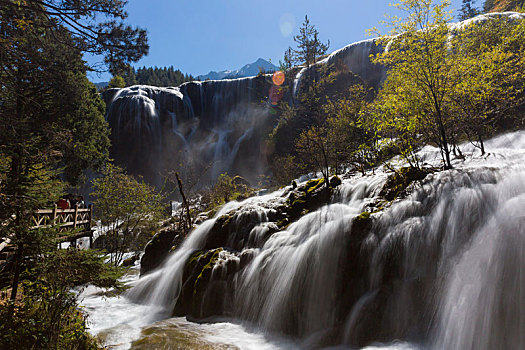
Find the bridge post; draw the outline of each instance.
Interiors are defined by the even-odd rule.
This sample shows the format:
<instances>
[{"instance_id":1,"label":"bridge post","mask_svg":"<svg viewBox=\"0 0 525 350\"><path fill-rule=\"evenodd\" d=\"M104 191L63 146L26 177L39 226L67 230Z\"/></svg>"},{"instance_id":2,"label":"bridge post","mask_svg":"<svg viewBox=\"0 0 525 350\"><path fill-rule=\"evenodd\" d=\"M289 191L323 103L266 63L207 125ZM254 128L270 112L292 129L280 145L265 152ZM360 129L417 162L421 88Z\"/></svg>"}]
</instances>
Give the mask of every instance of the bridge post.
<instances>
[{"instance_id":1,"label":"bridge post","mask_svg":"<svg viewBox=\"0 0 525 350\"><path fill-rule=\"evenodd\" d=\"M89 244L90 244L89 248L92 249L93 249L93 232L91 229L93 214L93 204L89 204L88 206L89 212L89 217L88 221L89 221L88 225L88 229L91 231L91 235L89 237Z\"/></svg>"},{"instance_id":2,"label":"bridge post","mask_svg":"<svg viewBox=\"0 0 525 350\"><path fill-rule=\"evenodd\" d=\"M53 226L56 225L57 208L57 204L55 203L53 208L52 219L52 223L51 223Z\"/></svg>"},{"instance_id":3,"label":"bridge post","mask_svg":"<svg viewBox=\"0 0 525 350\"><path fill-rule=\"evenodd\" d=\"M93 215L93 204L89 204L88 206L89 212L89 228L91 228L91 223Z\"/></svg>"},{"instance_id":4,"label":"bridge post","mask_svg":"<svg viewBox=\"0 0 525 350\"><path fill-rule=\"evenodd\" d=\"M77 224L78 210L78 205L75 205L74 218L73 228L75 229L77 228Z\"/></svg>"}]
</instances>

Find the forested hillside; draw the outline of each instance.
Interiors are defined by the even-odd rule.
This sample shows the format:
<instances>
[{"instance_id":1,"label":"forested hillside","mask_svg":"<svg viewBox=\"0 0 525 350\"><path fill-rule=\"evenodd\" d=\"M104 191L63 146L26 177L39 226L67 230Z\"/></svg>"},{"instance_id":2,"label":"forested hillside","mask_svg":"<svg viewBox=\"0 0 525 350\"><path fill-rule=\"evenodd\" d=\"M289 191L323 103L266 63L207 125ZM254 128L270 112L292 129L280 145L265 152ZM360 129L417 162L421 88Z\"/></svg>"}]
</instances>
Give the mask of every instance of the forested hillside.
<instances>
[{"instance_id":1,"label":"forested hillside","mask_svg":"<svg viewBox=\"0 0 525 350\"><path fill-rule=\"evenodd\" d=\"M197 80L196 78L189 74L182 73L179 69L175 69L173 66L167 67L143 67L136 70L134 67L128 66L116 73L109 83L109 87L125 87L135 85L147 85L161 87L171 87L178 86L185 82Z\"/></svg>"},{"instance_id":2,"label":"forested hillside","mask_svg":"<svg viewBox=\"0 0 525 350\"><path fill-rule=\"evenodd\" d=\"M495 12L510 11L515 9L518 7L525 5L525 1L523 0L486 0L484 3L484 10L487 12Z\"/></svg>"}]
</instances>

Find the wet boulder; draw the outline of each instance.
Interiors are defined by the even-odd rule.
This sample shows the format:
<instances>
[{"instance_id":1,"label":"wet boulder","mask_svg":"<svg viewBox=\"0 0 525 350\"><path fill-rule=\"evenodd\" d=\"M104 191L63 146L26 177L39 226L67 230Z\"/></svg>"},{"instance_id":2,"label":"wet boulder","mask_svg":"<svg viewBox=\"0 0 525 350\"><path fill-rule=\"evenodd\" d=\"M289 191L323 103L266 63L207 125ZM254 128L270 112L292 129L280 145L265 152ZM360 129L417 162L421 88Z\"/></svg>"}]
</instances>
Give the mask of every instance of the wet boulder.
<instances>
[{"instance_id":1,"label":"wet boulder","mask_svg":"<svg viewBox=\"0 0 525 350\"><path fill-rule=\"evenodd\" d=\"M142 256L140 273L143 275L153 270L161 264L174 246L178 245L183 241L183 236L178 231L175 225L173 224L163 228L156 234L153 237L148 243L145 248L144 255Z\"/></svg>"},{"instance_id":2,"label":"wet boulder","mask_svg":"<svg viewBox=\"0 0 525 350\"><path fill-rule=\"evenodd\" d=\"M416 181L424 179L428 174L432 172L432 169L421 168L411 167L403 167L389 176L385 184L380 193L380 197L381 196L390 201L391 201L403 195L410 184Z\"/></svg>"},{"instance_id":3,"label":"wet boulder","mask_svg":"<svg viewBox=\"0 0 525 350\"><path fill-rule=\"evenodd\" d=\"M185 316L189 319L198 321L204 319L214 316L224 316L231 315L232 311L232 303L233 293L232 278L234 274L240 270L241 260L238 253L226 250L222 248L215 248L217 249L195 251L187 262L184 269L182 281L182 289L173 311L174 316Z\"/></svg>"}]
</instances>

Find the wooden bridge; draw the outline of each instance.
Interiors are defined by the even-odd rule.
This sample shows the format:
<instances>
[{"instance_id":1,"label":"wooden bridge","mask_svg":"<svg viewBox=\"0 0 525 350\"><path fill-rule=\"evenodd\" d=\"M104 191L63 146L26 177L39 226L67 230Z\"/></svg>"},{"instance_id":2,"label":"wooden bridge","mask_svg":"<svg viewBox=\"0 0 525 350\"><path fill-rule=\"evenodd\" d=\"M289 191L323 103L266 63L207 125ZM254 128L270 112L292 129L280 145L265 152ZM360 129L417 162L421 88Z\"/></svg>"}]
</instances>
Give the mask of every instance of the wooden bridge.
<instances>
[{"instance_id":1,"label":"wooden bridge","mask_svg":"<svg viewBox=\"0 0 525 350\"><path fill-rule=\"evenodd\" d=\"M54 227L58 229L59 236L56 244L60 248L63 242L69 242L74 248L78 238L89 237L89 247L93 247L93 232L91 228L93 209L92 204L88 208L60 209L55 206L53 209L42 209L36 210L30 218L31 230ZM11 239L7 238L2 241L0 239L0 272L2 272L9 260L14 254L16 250L16 246L12 244ZM7 283L2 280L2 276L0 273L0 285Z\"/></svg>"},{"instance_id":2,"label":"wooden bridge","mask_svg":"<svg viewBox=\"0 0 525 350\"><path fill-rule=\"evenodd\" d=\"M93 206L89 204L88 208L60 209L55 206L53 209L42 209L36 210L30 219L31 226L31 230L54 227L58 228L58 232L63 235L59 236L57 242L59 244L69 241L71 245L76 245L76 240L85 237L89 237L90 247L93 247L93 232L91 226L93 215ZM11 243L9 237L0 243L0 262L6 259L6 256L13 252L15 248ZM73 234L68 234L68 232L73 231Z\"/></svg>"},{"instance_id":3,"label":"wooden bridge","mask_svg":"<svg viewBox=\"0 0 525 350\"><path fill-rule=\"evenodd\" d=\"M53 209L41 209L36 211L31 218L32 229L36 229L58 227L59 233L64 233L64 236L59 237L59 242L70 241L72 244L77 238L90 237L90 246L92 246L93 233L91 229L92 216L93 212L93 206L89 204L88 208L82 208L76 207L73 209L60 209L55 206ZM78 233L71 235L66 235L67 231L72 231L77 229Z\"/></svg>"}]
</instances>

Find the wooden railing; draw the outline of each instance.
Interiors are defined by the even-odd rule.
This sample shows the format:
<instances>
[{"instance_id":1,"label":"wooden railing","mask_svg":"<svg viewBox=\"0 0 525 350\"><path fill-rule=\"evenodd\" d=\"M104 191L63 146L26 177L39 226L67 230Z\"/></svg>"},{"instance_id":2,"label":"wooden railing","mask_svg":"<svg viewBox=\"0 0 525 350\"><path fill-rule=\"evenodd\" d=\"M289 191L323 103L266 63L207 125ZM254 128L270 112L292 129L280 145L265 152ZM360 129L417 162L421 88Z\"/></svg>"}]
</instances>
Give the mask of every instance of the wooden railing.
<instances>
[{"instance_id":1,"label":"wooden railing","mask_svg":"<svg viewBox=\"0 0 525 350\"><path fill-rule=\"evenodd\" d=\"M58 226L60 232L77 229L82 229L82 231L90 231L93 210L93 206L89 204L88 208L80 208L76 207L73 209L58 209L56 206L52 209L38 209L33 215L31 219L32 229L47 228Z\"/></svg>"}]
</instances>

